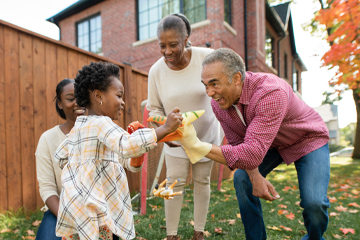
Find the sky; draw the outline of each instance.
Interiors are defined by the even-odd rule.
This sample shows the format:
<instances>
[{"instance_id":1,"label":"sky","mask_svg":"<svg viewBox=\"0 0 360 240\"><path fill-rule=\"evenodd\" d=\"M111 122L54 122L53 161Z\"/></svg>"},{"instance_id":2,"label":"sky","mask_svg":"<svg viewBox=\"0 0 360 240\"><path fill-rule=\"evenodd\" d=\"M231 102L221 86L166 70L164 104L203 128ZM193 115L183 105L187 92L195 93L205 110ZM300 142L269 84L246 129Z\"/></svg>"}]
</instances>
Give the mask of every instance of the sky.
<instances>
[{"instance_id":1,"label":"sky","mask_svg":"<svg viewBox=\"0 0 360 240\"><path fill-rule=\"evenodd\" d=\"M329 90L328 82L334 74L334 72L321 67L321 56L328 50L328 45L325 40L310 35L310 33L304 31L300 25L307 22L313 17L313 13L319 8L319 2L311 0L296 0L291 6L291 11L294 29L296 49L300 56L308 71L302 73L302 98L309 106L314 107L319 106L324 98L322 94L324 91ZM77 1L77 0L7 0L0 0L0 19L37 33L54 39L59 41L59 28L54 24L46 21L46 19L56 14ZM352 91L349 90L344 93L341 101L335 103L338 107L339 123L339 127L342 128L353 122L356 122L356 113L355 104L352 95Z\"/></svg>"}]
</instances>

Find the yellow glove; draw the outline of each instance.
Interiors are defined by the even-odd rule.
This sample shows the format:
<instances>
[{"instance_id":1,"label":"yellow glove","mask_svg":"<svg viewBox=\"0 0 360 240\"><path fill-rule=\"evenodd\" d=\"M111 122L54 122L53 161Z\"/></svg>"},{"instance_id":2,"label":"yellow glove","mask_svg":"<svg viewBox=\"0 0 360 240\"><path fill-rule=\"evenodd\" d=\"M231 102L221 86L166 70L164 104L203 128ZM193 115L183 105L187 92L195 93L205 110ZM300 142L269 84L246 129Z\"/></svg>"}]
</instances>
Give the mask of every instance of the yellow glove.
<instances>
[{"instance_id":1,"label":"yellow glove","mask_svg":"<svg viewBox=\"0 0 360 240\"><path fill-rule=\"evenodd\" d=\"M183 126L179 128L179 130L182 134L182 139L181 137L180 141L187 155L192 163L193 164L197 162L207 155L211 150L212 146L212 144L200 141L197 136L196 131L194 127L191 123L200 117L204 114L205 110L198 110L200 111L187 112L183 114Z\"/></svg>"},{"instance_id":2,"label":"yellow glove","mask_svg":"<svg viewBox=\"0 0 360 240\"><path fill-rule=\"evenodd\" d=\"M183 132L183 136L180 140L181 143L184 149L192 164L194 164L200 160L204 157L210 152L212 148L212 144L200 141L197 136L196 131L193 125L191 124L185 124L183 128L184 128Z\"/></svg>"}]
</instances>

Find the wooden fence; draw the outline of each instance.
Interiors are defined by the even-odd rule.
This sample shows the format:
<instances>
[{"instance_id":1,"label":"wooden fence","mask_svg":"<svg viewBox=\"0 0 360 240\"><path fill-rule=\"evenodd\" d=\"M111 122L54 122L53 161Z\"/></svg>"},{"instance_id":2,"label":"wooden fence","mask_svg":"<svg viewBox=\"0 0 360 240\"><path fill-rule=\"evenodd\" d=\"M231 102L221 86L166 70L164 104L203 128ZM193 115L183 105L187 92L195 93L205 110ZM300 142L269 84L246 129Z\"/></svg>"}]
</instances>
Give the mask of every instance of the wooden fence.
<instances>
[{"instance_id":1,"label":"wooden fence","mask_svg":"<svg viewBox=\"0 0 360 240\"><path fill-rule=\"evenodd\" d=\"M117 124L123 128L133 121L142 119L141 102L147 98L147 72L132 68L129 64L120 63L80 49L76 47L54 40L0 20L0 210L17 209L21 207L32 210L44 205L38 191L38 184L36 178L35 152L38 141L42 133L64 121L57 115L54 105L55 89L58 82L65 78L74 78L78 70L92 61L106 61L116 63L121 69L120 77L125 89L125 110ZM149 190L155 175L157 165L163 144L161 144L149 153L147 190ZM130 192L138 192L140 188L140 173L127 172ZM217 180L219 164L215 163L212 172L211 180ZM225 167L224 178L230 177L233 173ZM165 179L165 163L160 178ZM192 177L190 172L188 180Z\"/></svg>"}]
</instances>

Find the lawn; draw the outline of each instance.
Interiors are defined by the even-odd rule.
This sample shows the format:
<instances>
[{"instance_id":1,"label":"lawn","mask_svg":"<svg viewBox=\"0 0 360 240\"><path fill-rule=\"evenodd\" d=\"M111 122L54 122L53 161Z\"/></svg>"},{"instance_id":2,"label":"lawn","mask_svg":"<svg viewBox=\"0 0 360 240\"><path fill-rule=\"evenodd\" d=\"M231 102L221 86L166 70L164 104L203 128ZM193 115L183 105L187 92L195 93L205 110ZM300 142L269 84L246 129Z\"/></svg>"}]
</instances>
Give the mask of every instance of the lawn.
<instances>
[{"instance_id":1,"label":"lawn","mask_svg":"<svg viewBox=\"0 0 360 240\"><path fill-rule=\"evenodd\" d=\"M360 239L360 215L358 211L360 207L360 161L347 158L331 158L331 176L328 194L331 205L329 209L330 219L328 229L323 238L328 239ZM305 232L301 214L302 210L298 204L300 200L296 174L294 166L281 165L267 177L280 193L281 198L273 202L262 200L263 212L269 240L290 239L301 239ZM232 180L232 179L222 181L222 191L216 191L216 181L210 185L212 190L209 210L205 230L207 235L206 239L245 239L244 230L242 225ZM38 226L33 226L41 220L42 215L41 211L29 212L21 210L0 215L0 239L35 239L31 232L36 233ZM154 198L147 201L147 214L144 216L134 215L137 239L147 240L162 239L166 238L165 218L163 200L159 198ZM178 232L182 240L191 239L193 232L193 203L192 186L188 185L184 200ZM136 203L133 208L136 209Z\"/></svg>"}]
</instances>

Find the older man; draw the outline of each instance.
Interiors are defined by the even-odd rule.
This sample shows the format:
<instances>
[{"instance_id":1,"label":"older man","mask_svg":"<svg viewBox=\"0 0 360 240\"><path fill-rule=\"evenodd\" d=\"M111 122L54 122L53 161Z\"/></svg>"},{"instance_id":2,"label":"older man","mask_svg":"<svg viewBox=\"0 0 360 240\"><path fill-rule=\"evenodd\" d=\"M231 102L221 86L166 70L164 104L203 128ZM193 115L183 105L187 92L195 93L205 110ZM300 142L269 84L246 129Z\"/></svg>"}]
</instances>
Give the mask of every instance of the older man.
<instances>
[{"instance_id":1,"label":"older man","mask_svg":"<svg viewBox=\"0 0 360 240\"><path fill-rule=\"evenodd\" d=\"M212 98L212 107L215 114L222 126L229 144L221 147L212 145L211 150L206 156L216 161L227 165L232 169L238 169L234 176L234 184L247 239L261 240L266 238L266 234L259 197L270 200L274 200L279 197L271 184L265 179L266 175L284 161L287 165L294 163L297 171L301 201L300 205L303 209L304 224L308 234L302 239L321 239L328 225L328 212L329 202L327 196L327 188L329 183L330 171L328 142L329 138L327 128L320 116L297 96L287 82L272 74L262 73L245 72L245 67L242 59L236 52L225 48L214 51L203 60L202 82L205 86L208 96Z\"/></svg>"}]
</instances>

